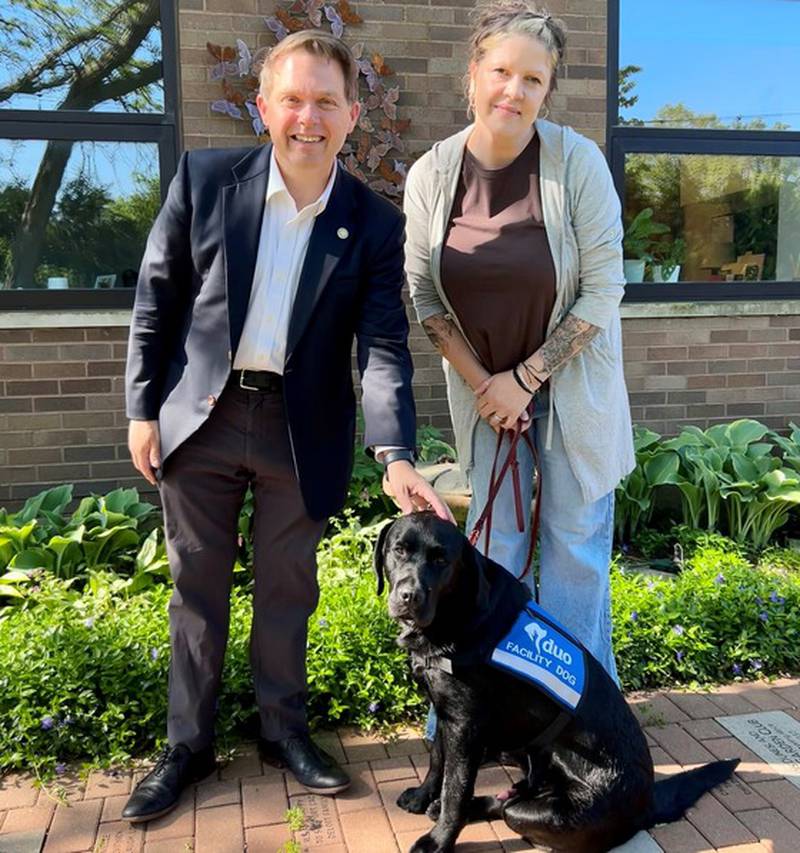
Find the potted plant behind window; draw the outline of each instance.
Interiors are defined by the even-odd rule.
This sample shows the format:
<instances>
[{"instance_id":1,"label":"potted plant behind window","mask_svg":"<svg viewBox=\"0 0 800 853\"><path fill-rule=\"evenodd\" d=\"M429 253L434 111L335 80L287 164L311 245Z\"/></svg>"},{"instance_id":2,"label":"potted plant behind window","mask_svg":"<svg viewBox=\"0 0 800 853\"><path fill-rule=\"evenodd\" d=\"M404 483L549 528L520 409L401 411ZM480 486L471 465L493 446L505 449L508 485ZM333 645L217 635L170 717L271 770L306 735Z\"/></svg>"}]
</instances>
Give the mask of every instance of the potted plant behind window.
<instances>
[{"instance_id":1,"label":"potted plant behind window","mask_svg":"<svg viewBox=\"0 0 800 853\"><path fill-rule=\"evenodd\" d=\"M685 254L685 241L680 237L672 241L666 240L655 245L653 253L654 257L652 268L652 277L654 282L668 282L673 283L678 281Z\"/></svg>"},{"instance_id":2,"label":"potted plant behind window","mask_svg":"<svg viewBox=\"0 0 800 853\"><path fill-rule=\"evenodd\" d=\"M630 283L643 282L645 266L648 261L652 261L651 247L654 245L654 237L670 232L668 226L652 221L653 209L648 207L640 211L630 222L623 237L624 264L624 271L626 282Z\"/></svg>"}]
</instances>

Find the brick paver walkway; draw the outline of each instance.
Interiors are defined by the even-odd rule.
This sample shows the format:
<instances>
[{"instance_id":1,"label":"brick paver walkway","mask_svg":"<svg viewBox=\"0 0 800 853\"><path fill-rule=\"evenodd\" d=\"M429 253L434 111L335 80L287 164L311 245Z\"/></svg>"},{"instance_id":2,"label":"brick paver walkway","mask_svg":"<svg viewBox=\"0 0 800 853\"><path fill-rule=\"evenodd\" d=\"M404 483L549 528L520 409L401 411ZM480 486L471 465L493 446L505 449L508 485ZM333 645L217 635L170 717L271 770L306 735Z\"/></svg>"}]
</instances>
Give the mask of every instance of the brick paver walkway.
<instances>
[{"instance_id":1,"label":"brick paver walkway","mask_svg":"<svg viewBox=\"0 0 800 853\"><path fill-rule=\"evenodd\" d=\"M426 771L427 752L417 732L407 732L391 744L347 730L320 736L321 743L347 765L355 784L336 799L308 795L291 778L261 763L252 744L241 746L236 757L209 779L186 792L174 813L137 829L120 820L120 813L137 773L92 773L86 782L65 776L66 802L60 804L36 789L26 774L15 774L0 780L0 853L186 853L274 853L292 837L284 816L290 806L303 808L307 827L293 836L302 849L321 853L403 853L430 824L426 817L409 815L395 807L396 796ZM710 692L667 692L629 697L646 730L658 773L667 773L715 758L742 757L735 779L703 798L684 820L657 828L630 846L630 850L694 853L717 850L729 853L800 853L800 790L728 733L714 717L781 710L800 720L800 679L785 679L766 684L729 685ZM471 825L460 835L459 853L526 850L531 848L499 822ZM505 768L485 767L479 777L480 792L497 792L511 783Z\"/></svg>"}]
</instances>

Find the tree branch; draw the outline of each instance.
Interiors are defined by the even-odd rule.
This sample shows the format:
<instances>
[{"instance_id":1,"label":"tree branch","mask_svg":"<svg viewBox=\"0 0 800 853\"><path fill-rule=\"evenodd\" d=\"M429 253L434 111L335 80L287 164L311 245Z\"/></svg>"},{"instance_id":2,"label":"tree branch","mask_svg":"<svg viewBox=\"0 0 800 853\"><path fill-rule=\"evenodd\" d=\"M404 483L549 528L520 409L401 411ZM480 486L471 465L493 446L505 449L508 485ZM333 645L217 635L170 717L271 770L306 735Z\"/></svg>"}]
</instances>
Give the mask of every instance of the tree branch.
<instances>
[{"instance_id":1,"label":"tree branch","mask_svg":"<svg viewBox=\"0 0 800 853\"><path fill-rule=\"evenodd\" d=\"M118 6L114 7L105 18L93 26L79 31L49 52L35 67L15 81L0 89L0 103L17 94L32 94L61 85L69 79L69 75L63 75L47 81L38 81L43 74L54 69L64 60L65 54L82 44L103 35L105 29L115 22L120 15L131 10L137 3L121 2Z\"/></svg>"}]
</instances>

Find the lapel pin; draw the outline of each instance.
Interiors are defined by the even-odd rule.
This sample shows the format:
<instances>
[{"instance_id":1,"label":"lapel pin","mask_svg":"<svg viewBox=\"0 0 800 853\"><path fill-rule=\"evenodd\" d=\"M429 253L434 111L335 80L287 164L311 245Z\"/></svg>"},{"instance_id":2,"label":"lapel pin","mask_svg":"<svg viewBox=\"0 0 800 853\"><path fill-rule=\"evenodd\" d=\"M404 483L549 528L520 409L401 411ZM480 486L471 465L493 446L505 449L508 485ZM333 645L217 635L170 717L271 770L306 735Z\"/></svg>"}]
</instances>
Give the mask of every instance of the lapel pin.
<instances>
[{"instance_id":1,"label":"lapel pin","mask_svg":"<svg viewBox=\"0 0 800 853\"><path fill-rule=\"evenodd\" d=\"M337 231L337 236L343 240L349 238L349 232L345 227L340 227Z\"/></svg>"}]
</instances>

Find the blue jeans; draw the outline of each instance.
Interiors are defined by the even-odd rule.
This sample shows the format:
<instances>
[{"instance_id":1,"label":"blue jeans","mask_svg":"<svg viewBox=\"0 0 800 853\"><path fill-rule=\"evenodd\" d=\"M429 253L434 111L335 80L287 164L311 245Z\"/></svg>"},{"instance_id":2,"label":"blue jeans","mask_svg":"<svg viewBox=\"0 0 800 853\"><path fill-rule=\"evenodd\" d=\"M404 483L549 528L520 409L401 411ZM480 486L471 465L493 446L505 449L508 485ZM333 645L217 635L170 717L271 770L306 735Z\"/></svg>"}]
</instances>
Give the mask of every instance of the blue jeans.
<instances>
[{"instance_id":1,"label":"blue jeans","mask_svg":"<svg viewBox=\"0 0 800 853\"><path fill-rule=\"evenodd\" d=\"M542 482L541 490L539 596L539 604L574 634L604 667L614 681L618 680L611 639L612 628L610 608L609 577L613 529L614 491L590 503L585 503L577 480L568 461L558 420L554 424L551 450L544 450L547 420L545 399L537 402L532 431L540 461ZM488 556L518 577L523 570L530 542L530 515L526 512L526 531L520 534L517 527L510 471L495 501ZM486 503L497 440L496 433L481 419L477 424L473 440L473 468L469 476L472 498L466 524L467 533L471 532ZM533 458L527 444L520 440L517 453L524 508L530 507L533 493ZM425 735L432 740L435 732L435 716L431 707ZM533 577L530 571L523 580L533 591ZM499 462L504 461L509 439L505 438ZM476 546L485 553L485 530Z\"/></svg>"}]
</instances>

